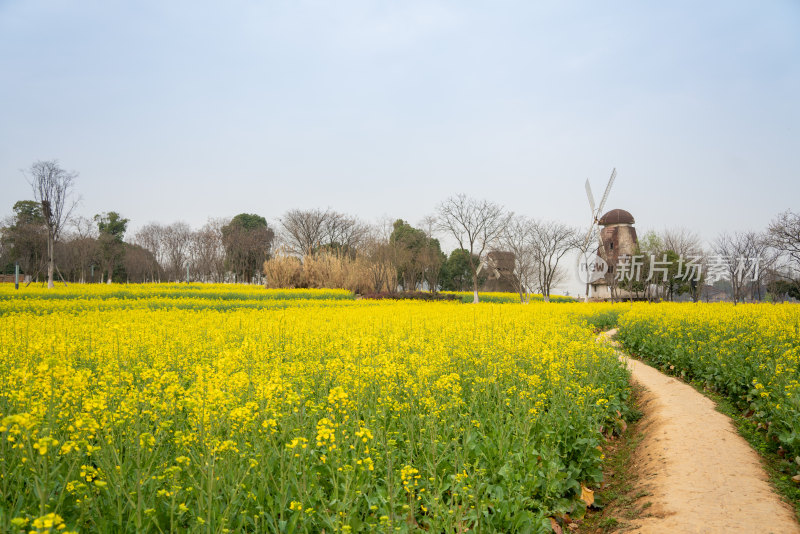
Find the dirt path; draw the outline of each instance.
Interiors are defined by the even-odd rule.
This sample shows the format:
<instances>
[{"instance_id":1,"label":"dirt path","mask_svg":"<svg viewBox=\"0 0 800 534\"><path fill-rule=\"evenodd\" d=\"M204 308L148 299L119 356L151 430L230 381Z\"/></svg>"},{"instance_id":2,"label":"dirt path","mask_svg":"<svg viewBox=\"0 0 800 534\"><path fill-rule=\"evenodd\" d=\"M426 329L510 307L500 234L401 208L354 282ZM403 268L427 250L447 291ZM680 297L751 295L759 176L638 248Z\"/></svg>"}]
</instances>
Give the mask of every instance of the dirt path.
<instances>
[{"instance_id":1,"label":"dirt path","mask_svg":"<svg viewBox=\"0 0 800 534\"><path fill-rule=\"evenodd\" d=\"M713 402L686 384L638 361L625 358L632 373L632 379L647 389L642 405L644 437L632 459L634 468L639 473L641 489L649 494L644 500L654 503L647 511L651 515L631 522L635 533L764 533L787 534L800 533L800 529L792 509L772 490L757 454L736 431L730 419L716 410ZM617 332L613 330L600 335L607 340Z\"/></svg>"}]
</instances>

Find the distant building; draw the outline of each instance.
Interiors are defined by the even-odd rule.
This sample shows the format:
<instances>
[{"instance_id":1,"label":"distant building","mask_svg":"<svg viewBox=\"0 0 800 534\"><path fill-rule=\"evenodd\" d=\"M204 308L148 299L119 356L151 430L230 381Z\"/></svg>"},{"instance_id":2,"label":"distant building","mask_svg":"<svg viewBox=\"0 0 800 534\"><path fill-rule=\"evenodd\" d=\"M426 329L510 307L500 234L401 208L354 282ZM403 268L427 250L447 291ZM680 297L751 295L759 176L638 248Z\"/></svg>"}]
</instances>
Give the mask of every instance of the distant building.
<instances>
[{"instance_id":1,"label":"distant building","mask_svg":"<svg viewBox=\"0 0 800 534\"><path fill-rule=\"evenodd\" d=\"M516 292L516 276L514 273L515 261L515 257L514 253L506 251L493 251L488 253L486 259L481 268L480 274L486 278L479 290L483 292Z\"/></svg>"}]
</instances>

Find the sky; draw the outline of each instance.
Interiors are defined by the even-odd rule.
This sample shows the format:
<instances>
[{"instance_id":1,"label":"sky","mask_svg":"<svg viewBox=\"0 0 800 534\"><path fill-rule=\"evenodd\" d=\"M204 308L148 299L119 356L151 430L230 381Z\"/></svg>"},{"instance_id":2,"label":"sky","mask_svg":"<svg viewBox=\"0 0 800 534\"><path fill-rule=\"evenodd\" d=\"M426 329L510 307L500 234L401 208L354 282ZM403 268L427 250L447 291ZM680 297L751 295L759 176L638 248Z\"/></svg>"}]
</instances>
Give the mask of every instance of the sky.
<instances>
[{"instance_id":1,"label":"sky","mask_svg":"<svg viewBox=\"0 0 800 534\"><path fill-rule=\"evenodd\" d=\"M630 210L640 230L685 227L710 240L722 231L762 230L778 212L800 208L800 6L797 0L676 2L396 1L80 1L0 0L0 217L10 215L14 202L33 196L22 172L37 160L58 159L64 168L78 172L79 213L86 216L113 210L130 219L129 234L148 222L184 221L200 227L208 218L255 212L273 222L291 208L331 208L369 221L400 218L416 224L448 196L460 193L491 200L518 214L584 226L591 221L583 183L588 177L598 198L613 168L619 172L606 207Z\"/></svg>"}]
</instances>

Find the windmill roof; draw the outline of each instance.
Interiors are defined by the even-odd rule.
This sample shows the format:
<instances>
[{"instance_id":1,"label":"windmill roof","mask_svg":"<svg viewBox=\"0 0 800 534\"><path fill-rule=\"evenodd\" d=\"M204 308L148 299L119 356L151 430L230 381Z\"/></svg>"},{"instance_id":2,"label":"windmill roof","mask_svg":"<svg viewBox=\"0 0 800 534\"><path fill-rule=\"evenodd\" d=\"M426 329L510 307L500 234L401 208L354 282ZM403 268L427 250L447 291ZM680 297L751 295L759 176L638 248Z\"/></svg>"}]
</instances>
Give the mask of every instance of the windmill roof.
<instances>
[{"instance_id":1,"label":"windmill roof","mask_svg":"<svg viewBox=\"0 0 800 534\"><path fill-rule=\"evenodd\" d=\"M630 212L620 209L613 209L604 214L599 220L599 225L624 224L633 224L636 222Z\"/></svg>"}]
</instances>

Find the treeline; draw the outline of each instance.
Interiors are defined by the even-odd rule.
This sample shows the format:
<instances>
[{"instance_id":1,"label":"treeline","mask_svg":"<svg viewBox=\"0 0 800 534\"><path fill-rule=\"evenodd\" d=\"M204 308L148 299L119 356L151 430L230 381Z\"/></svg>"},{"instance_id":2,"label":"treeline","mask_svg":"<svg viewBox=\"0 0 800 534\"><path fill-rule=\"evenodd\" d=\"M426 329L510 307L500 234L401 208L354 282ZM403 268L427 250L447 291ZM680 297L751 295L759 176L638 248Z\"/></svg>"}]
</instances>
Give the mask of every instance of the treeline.
<instances>
[{"instance_id":1,"label":"treeline","mask_svg":"<svg viewBox=\"0 0 800 534\"><path fill-rule=\"evenodd\" d=\"M734 302L800 300L800 215L787 211L774 218L765 230L729 233L725 232L706 245L694 232L684 229L672 229L659 232L648 231L639 239L632 258L626 258L627 273L609 277L609 287L613 296L622 290L634 298L652 301L687 299L694 301L730 301Z\"/></svg>"},{"instance_id":2,"label":"treeline","mask_svg":"<svg viewBox=\"0 0 800 534\"><path fill-rule=\"evenodd\" d=\"M0 227L0 265L6 274L19 267L29 280L46 276L49 288L60 278L63 282L140 282L183 281L263 283L273 287L340 287L359 292L394 292L398 290L472 290L477 302L479 285L484 278L505 276L525 301L529 292L537 290L548 299L551 288L566 275L559 263L566 252L575 246L577 230L558 224L541 224L514 216L493 203L457 195L440 203L435 215L426 218L420 228L399 219L390 224L368 224L352 216L328 209L290 210L283 214L273 228L262 215L243 213L229 219L211 220L197 230L180 221L170 224L150 223L128 236L128 219L114 210L89 218L72 215L77 202L72 191L78 173L65 171L56 160L35 162L25 173L32 188L34 199L17 201L12 214ZM500 266L492 263L491 250L506 246L519 246L532 254L511 255L511 265ZM459 245L447 257L435 233L453 238ZM532 234L514 235L512 221L523 221Z\"/></svg>"},{"instance_id":3,"label":"treeline","mask_svg":"<svg viewBox=\"0 0 800 534\"><path fill-rule=\"evenodd\" d=\"M129 220L115 210L90 217L74 216L67 220L53 248L55 281L92 283L115 282L181 282L185 281L258 283L277 288L345 288L360 293L380 293L402 291L476 290L492 273L488 251L515 245L512 220L520 222L491 203L455 196L440 205L440 209L460 207L465 213L444 213L426 218L418 228L401 219L372 224L330 209L288 210L272 225L262 215L242 213L228 219L213 219L196 229L183 222L147 224L134 233L128 233ZM44 279L48 260L48 230L41 203L24 199L13 206L13 213L0 227L0 259L4 274L14 273L15 263L29 279ZM538 271L550 273L540 284L531 279L531 256L523 254L506 271L507 281L527 300L526 294L536 290L548 296L550 288L564 278L564 269L556 264L572 244L577 232L563 225L534 225L528 229L542 235L556 231L558 255ZM435 234L451 235L460 245L447 255ZM461 229L454 217L462 217L467 230ZM446 220L456 232L447 231ZM479 232L469 225L482 227Z\"/></svg>"},{"instance_id":4,"label":"treeline","mask_svg":"<svg viewBox=\"0 0 800 534\"><path fill-rule=\"evenodd\" d=\"M370 225L357 217L328 209L288 210L272 224L260 214L241 213L228 219L212 219L198 229L183 222L147 224L131 235L128 231L129 220L114 210L88 218L74 215L75 201L72 188L78 173L64 171L56 161L37 161L26 172L35 199L15 202L12 214L0 223L0 267L5 274L13 273L16 265L30 279L46 278L50 286L59 279L72 282L145 282L182 281L260 283L271 287L344 288L360 293L430 290L473 291L475 302L484 281L501 283L517 292L524 303L531 293L540 293L548 301L551 290L570 278L564 259L570 252L588 254L598 250L599 244L584 231L562 223L538 220L512 213L490 201L455 195L439 203L434 213L415 226L402 219ZM641 277L617 280L612 269L606 277L612 296L627 295L654 300L671 300L688 294L693 300L708 298L715 289L734 301L793 298L800 298L800 214L788 211L778 215L764 232L722 234L707 248L694 233L680 230L644 234L630 262L640 257ZM679 276L690 258L704 274L693 279ZM447 237L458 245L447 256L438 238ZM657 268L662 274L661 279L650 276Z\"/></svg>"},{"instance_id":5,"label":"treeline","mask_svg":"<svg viewBox=\"0 0 800 534\"><path fill-rule=\"evenodd\" d=\"M274 287L337 287L362 292L395 291L399 289L469 290L472 286L467 251L457 249L447 256L429 228L427 232L398 219L391 225L369 225L347 215L330 210L290 210L281 217L276 230L261 215L242 213L228 219L212 219L198 229L180 221L170 224L148 223L133 234L128 234L129 220L113 210L90 218L76 216L69 221L55 246L56 280L85 283L122 282L179 282L183 281L261 283ZM24 199L14 204L13 213L0 227L0 254L4 273L11 274L17 264L22 275L44 279L47 260L47 231L40 203Z\"/></svg>"},{"instance_id":6,"label":"treeline","mask_svg":"<svg viewBox=\"0 0 800 534\"><path fill-rule=\"evenodd\" d=\"M189 280L206 282L251 281L259 276L263 263L275 234L262 216L241 213L230 219L211 220L202 227L195 230L182 221L170 224L149 223L131 236L127 235L129 220L112 211L87 218L78 216L69 220L54 248L55 278L70 282L143 282L186 281L188 269ZM32 201L18 201L13 208L14 214L0 228L0 260L5 274L13 273L16 264L22 273L32 278L44 277L47 260L47 231L41 205Z\"/></svg>"}]
</instances>

